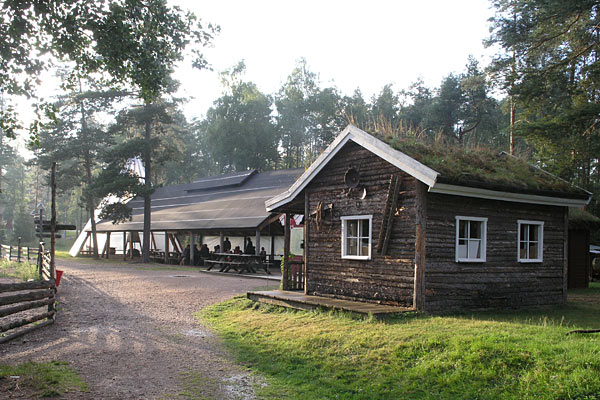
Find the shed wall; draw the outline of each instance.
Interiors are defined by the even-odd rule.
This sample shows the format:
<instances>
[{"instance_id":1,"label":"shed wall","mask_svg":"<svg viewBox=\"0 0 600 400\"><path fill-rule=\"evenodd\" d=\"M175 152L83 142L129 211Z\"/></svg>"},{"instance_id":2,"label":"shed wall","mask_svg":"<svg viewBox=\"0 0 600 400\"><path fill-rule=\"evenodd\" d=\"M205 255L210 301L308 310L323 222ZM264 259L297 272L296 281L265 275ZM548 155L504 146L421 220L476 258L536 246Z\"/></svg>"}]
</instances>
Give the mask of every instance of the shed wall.
<instances>
[{"instance_id":1,"label":"shed wall","mask_svg":"<svg viewBox=\"0 0 600 400\"><path fill-rule=\"evenodd\" d=\"M586 288L589 286L590 266L589 246L590 242L590 234L589 230L581 229L571 229L569 232L569 252L568 275L568 288Z\"/></svg>"},{"instance_id":2,"label":"shed wall","mask_svg":"<svg viewBox=\"0 0 600 400\"><path fill-rule=\"evenodd\" d=\"M380 303L412 306L414 282L415 232L415 197L416 183L415 179L368 151L350 141L307 186L308 207L311 212L315 211L319 202L324 206L333 203L333 213L324 212L321 224L317 228L314 217L310 219L310 225L308 242L307 285L306 290L309 294L347 298ZM364 215L372 214L372 260L350 260L341 258L341 216ZM376 251L384 217L384 210L388 192L390 177L393 173L402 179L401 192L397 203L398 211L394 219L393 229L389 246L388 256L380 256ZM344 182L344 176L349 166L358 169L360 174L360 188L367 188L367 197L363 200L359 199L363 190L355 190L348 196L348 189Z\"/></svg>"},{"instance_id":3,"label":"shed wall","mask_svg":"<svg viewBox=\"0 0 600 400\"><path fill-rule=\"evenodd\" d=\"M427 226L425 284L425 308L429 311L446 311L456 309L506 308L559 304L563 302L564 269L565 211L564 207L545 206L427 193ZM487 252L486 263L456 263L455 258L456 216L487 217ZM517 223L518 219L544 221L543 236L543 263L521 263L517 261L518 233Z\"/></svg>"}]
</instances>

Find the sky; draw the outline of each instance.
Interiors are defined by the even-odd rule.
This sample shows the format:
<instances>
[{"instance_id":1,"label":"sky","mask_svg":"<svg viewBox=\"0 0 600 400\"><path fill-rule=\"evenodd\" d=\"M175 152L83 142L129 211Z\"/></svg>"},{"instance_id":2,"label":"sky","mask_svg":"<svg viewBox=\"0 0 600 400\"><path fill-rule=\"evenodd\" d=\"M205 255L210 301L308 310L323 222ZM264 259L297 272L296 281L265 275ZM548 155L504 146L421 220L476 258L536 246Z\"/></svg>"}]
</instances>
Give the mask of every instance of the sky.
<instances>
[{"instance_id":1,"label":"sky","mask_svg":"<svg viewBox=\"0 0 600 400\"><path fill-rule=\"evenodd\" d=\"M322 86L334 85L344 94L351 95L358 86L366 99L381 91L384 85L391 83L397 91L406 88L420 77L428 87L435 87L451 72L462 73L470 53L486 66L494 50L484 48L482 41L489 36L489 19L493 14L489 0L398 0L344 1L330 0L278 1L256 0L251 1L223 0L216 1L170 0L171 4L193 11L202 21L220 24L221 32L204 54L214 71L194 71L187 62L179 66L176 76L183 84L183 95L195 98L185 107L188 118L201 117L221 93L218 73L244 60L247 68L245 78L257 84L260 90L266 93L276 93L293 69L298 59L304 56L311 71L319 74Z\"/></svg>"},{"instance_id":2,"label":"sky","mask_svg":"<svg viewBox=\"0 0 600 400\"><path fill-rule=\"evenodd\" d=\"M230 68L243 59L247 67L244 79L254 82L263 93L272 94L278 91L300 58L304 57L310 70L319 75L321 87L336 86L343 95L350 95L359 87L365 99L369 99L389 83L397 91L404 89L421 77L428 87L437 87L446 75L463 71L469 55L473 55L485 67L496 50L484 48L482 41L489 36L489 19L493 14L489 0L373 0L369 1L309 0L298 1L280 0L217 0L209 1L187 0L169 0L169 3L194 12L202 21L220 25L221 31L204 53L213 70L197 70L192 68L190 59L177 64L175 76L182 84L178 95L191 99L183 108L188 120L203 118L207 110L222 93L218 72ZM56 79L47 73L39 95L48 98L57 84ZM32 117L30 109L21 102L21 116L26 125Z\"/></svg>"}]
</instances>

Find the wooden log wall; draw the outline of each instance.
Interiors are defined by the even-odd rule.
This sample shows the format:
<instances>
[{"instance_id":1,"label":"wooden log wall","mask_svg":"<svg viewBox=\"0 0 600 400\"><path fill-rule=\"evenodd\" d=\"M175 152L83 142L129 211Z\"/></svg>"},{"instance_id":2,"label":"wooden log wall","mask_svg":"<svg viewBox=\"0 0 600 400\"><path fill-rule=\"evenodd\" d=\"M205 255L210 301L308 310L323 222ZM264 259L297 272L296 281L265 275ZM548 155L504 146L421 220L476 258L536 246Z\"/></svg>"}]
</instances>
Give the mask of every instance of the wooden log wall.
<instances>
[{"instance_id":1,"label":"wooden log wall","mask_svg":"<svg viewBox=\"0 0 600 400\"><path fill-rule=\"evenodd\" d=\"M308 254L306 268L306 292L310 294L405 306L413 305L415 241L415 200L416 180L353 142L348 142L306 188L307 209L314 213L320 201L324 207L321 220L318 226L314 214L309 220ZM372 260L350 260L341 258L341 216L372 215ZM389 242L387 255L381 255L377 253L378 242L384 221L385 207L389 189L390 177L393 173L402 180ZM359 170L360 180L359 188L348 195L348 189L344 182L344 175L350 166ZM368 191L365 200L360 199L363 187ZM327 204L333 204L333 211L325 209Z\"/></svg>"},{"instance_id":2,"label":"wooden log wall","mask_svg":"<svg viewBox=\"0 0 600 400\"><path fill-rule=\"evenodd\" d=\"M425 309L429 311L446 311L458 309L514 308L532 306L559 304L563 302L564 234L565 230L564 207L559 207L525 204L428 193L427 198L427 225L425 283ZM455 256L456 216L488 217L487 232L486 263L456 263ZM517 261L518 219L544 221L543 236L543 263L521 263Z\"/></svg>"}]
</instances>

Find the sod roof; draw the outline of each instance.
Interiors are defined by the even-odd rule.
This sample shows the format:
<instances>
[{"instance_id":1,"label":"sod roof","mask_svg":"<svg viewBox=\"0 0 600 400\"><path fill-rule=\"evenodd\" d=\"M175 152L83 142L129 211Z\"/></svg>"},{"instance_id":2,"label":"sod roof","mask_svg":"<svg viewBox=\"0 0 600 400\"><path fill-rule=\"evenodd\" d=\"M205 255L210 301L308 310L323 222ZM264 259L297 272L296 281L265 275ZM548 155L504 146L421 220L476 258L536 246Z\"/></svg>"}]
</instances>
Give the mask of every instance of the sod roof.
<instances>
[{"instance_id":1,"label":"sod roof","mask_svg":"<svg viewBox=\"0 0 600 400\"><path fill-rule=\"evenodd\" d=\"M474 149L435 143L426 143L414 138L389 138L384 140L392 147L402 152L439 173L438 182L488 189L515 192L525 192L552 195L556 196L556 191L568 197L587 198L589 193L541 169L531 165L519 158L503 152L494 152L490 150Z\"/></svg>"}]
</instances>

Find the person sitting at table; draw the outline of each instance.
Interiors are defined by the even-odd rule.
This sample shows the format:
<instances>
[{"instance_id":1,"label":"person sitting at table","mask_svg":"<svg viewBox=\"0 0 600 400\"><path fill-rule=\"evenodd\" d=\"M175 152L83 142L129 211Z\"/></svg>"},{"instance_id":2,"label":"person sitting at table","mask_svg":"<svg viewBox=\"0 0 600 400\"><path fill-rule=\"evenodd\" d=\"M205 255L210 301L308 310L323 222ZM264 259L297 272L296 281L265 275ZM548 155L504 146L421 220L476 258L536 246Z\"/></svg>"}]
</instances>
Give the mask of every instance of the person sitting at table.
<instances>
[{"instance_id":1,"label":"person sitting at table","mask_svg":"<svg viewBox=\"0 0 600 400\"><path fill-rule=\"evenodd\" d=\"M210 251L207 245L205 244L204 243L201 247L200 252L200 256L203 258L209 258L210 256Z\"/></svg>"},{"instance_id":2,"label":"person sitting at table","mask_svg":"<svg viewBox=\"0 0 600 400\"><path fill-rule=\"evenodd\" d=\"M235 254L243 254L243 253L240 248L240 246L236 246L233 252Z\"/></svg>"},{"instance_id":3,"label":"person sitting at table","mask_svg":"<svg viewBox=\"0 0 600 400\"><path fill-rule=\"evenodd\" d=\"M179 265L189 265L190 261L190 245L188 244L184 250L181 258L179 262Z\"/></svg>"},{"instance_id":4,"label":"person sitting at table","mask_svg":"<svg viewBox=\"0 0 600 400\"><path fill-rule=\"evenodd\" d=\"M225 253L229 252L230 251L232 246L230 241L228 237L226 237L223 243L223 249Z\"/></svg>"},{"instance_id":5,"label":"person sitting at table","mask_svg":"<svg viewBox=\"0 0 600 400\"><path fill-rule=\"evenodd\" d=\"M222 252L220 250L220 245L216 245L215 247L214 245L214 253L218 253Z\"/></svg>"},{"instance_id":6,"label":"person sitting at table","mask_svg":"<svg viewBox=\"0 0 600 400\"><path fill-rule=\"evenodd\" d=\"M267 255L266 251L264 247L261 247L261 250L259 254L260 254L261 260L262 262L266 261L266 255Z\"/></svg>"},{"instance_id":7,"label":"person sitting at table","mask_svg":"<svg viewBox=\"0 0 600 400\"><path fill-rule=\"evenodd\" d=\"M194 265L199 266L197 265L202 265L202 260L200 256L200 251L197 246L198 245L194 243Z\"/></svg>"},{"instance_id":8,"label":"person sitting at table","mask_svg":"<svg viewBox=\"0 0 600 400\"><path fill-rule=\"evenodd\" d=\"M245 249L244 250L244 254L255 254L255 249L252 243L251 239L248 238Z\"/></svg>"}]
</instances>

